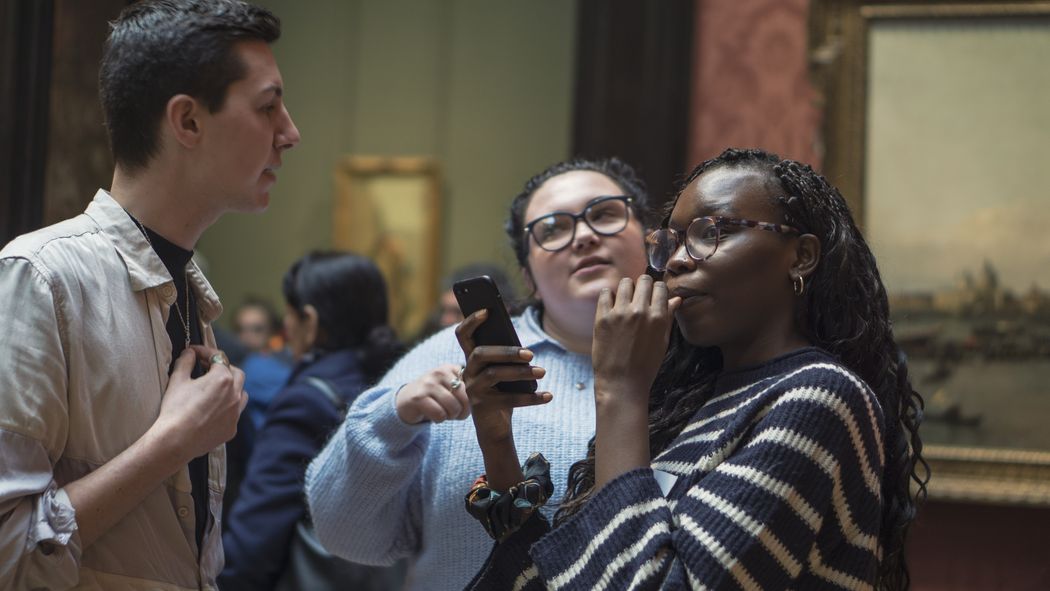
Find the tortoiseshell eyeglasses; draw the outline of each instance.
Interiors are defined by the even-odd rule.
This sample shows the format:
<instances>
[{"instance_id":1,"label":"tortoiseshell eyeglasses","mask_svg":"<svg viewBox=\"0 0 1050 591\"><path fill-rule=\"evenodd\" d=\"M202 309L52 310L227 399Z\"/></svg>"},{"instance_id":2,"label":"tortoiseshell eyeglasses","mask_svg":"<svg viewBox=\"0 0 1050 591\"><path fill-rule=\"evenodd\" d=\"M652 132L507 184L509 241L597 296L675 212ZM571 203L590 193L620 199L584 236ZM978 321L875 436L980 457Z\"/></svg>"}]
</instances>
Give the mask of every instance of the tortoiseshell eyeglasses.
<instances>
[{"instance_id":1,"label":"tortoiseshell eyeglasses","mask_svg":"<svg viewBox=\"0 0 1050 591\"><path fill-rule=\"evenodd\" d=\"M691 221L684 233L678 231L670 228L664 228L654 231L645 238L650 266L657 271L664 271L668 263L681 246L684 240L687 254L693 259L699 262L709 259L717 250L723 236L723 229L727 226L736 226L763 230L786 234L800 234L799 230L791 226L780 224L744 219L715 216L698 217Z\"/></svg>"}]
</instances>

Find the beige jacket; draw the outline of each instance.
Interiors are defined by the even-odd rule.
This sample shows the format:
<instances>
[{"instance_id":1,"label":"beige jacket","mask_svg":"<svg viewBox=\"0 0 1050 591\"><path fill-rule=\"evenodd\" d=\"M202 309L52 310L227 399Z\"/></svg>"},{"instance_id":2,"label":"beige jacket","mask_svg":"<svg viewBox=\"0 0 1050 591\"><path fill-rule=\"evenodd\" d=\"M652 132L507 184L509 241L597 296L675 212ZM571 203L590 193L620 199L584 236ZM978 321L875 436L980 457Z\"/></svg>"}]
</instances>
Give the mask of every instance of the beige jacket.
<instances>
[{"instance_id":1,"label":"beige jacket","mask_svg":"<svg viewBox=\"0 0 1050 591\"><path fill-rule=\"evenodd\" d=\"M173 590L212 589L223 562L219 526L225 475L225 452L222 446L209 453L209 520L199 561L195 538L195 516L188 467L178 472L90 547L82 552L73 509L62 487L100 467L139 439L156 420L167 381L172 348L165 326L176 291L170 275L129 216L105 191L99 190L83 215L14 239L0 253L0 589ZM222 311L216 294L195 264L187 274L196 294L205 343L215 346L210 324Z\"/></svg>"}]
</instances>

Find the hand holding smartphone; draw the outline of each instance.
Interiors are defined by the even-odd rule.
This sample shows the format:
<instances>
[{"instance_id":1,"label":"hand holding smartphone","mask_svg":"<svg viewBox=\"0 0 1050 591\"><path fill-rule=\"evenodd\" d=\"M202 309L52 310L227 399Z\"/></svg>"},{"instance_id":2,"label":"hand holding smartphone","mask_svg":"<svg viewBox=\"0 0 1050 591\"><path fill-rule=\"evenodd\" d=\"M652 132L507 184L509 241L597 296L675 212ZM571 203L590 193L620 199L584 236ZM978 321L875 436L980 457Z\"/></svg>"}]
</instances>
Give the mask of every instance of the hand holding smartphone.
<instances>
[{"instance_id":1,"label":"hand holding smartphone","mask_svg":"<svg viewBox=\"0 0 1050 591\"><path fill-rule=\"evenodd\" d=\"M476 346L505 346L520 347L521 345L506 308L495 282L489 276L481 276L457 282L453 286L453 291L464 317L468 316L481 309L488 309L488 318L473 332L473 340ZM496 389L502 392L515 393L534 393L537 389L537 381L533 379L497 383Z\"/></svg>"}]
</instances>

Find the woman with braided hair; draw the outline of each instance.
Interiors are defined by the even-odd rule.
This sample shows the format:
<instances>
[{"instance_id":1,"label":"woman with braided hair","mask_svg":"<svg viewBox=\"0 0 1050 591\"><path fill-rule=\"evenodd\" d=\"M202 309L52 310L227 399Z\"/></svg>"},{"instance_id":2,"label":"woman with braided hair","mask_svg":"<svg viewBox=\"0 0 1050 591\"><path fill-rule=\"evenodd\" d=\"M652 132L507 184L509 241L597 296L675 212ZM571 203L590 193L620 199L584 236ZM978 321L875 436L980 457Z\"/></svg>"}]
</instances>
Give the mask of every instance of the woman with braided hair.
<instances>
[{"instance_id":1,"label":"woman with braided hair","mask_svg":"<svg viewBox=\"0 0 1050 591\"><path fill-rule=\"evenodd\" d=\"M886 293L872 254L838 191L808 166L758 150L728 150L696 167L667 211L660 228L647 237L649 262L664 280L628 279L600 295L592 350L595 378L596 433L585 459L571 467L567 496L550 524L532 507L542 503L546 462L533 455L520 470L508 419L518 400L476 385L469 364L464 376L488 476L479 478L467 497L467 509L499 540L472 585L477 589L715 589L908 588L903 541L929 478L918 431L923 401L909 383L906 362L891 332ZM469 316L460 329L466 335L478 320Z\"/></svg>"}]
</instances>

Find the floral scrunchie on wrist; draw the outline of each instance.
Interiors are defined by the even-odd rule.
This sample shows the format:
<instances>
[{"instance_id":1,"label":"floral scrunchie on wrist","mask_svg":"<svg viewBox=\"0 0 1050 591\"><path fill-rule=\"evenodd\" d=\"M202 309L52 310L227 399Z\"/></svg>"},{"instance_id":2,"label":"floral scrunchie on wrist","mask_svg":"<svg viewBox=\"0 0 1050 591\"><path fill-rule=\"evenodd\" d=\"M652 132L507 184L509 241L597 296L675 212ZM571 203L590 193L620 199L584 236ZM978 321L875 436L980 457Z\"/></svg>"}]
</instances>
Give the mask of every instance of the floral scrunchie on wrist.
<instances>
[{"instance_id":1,"label":"floral scrunchie on wrist","mask_svg":"<svg viewBox=\"0 0 1050 591\"><path fill-rule=\"evenodd\" d=\"M479 476L465 498L467 512L480 521L490 536L497 541L501 541L521 527L537 508L544 505L553 492L553 485L550 478L550 463L539 453L532 453L521 468L525 479L504 493L492 490L489 486L485 475Z\"/></svg>"}]
</instances>

